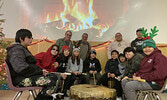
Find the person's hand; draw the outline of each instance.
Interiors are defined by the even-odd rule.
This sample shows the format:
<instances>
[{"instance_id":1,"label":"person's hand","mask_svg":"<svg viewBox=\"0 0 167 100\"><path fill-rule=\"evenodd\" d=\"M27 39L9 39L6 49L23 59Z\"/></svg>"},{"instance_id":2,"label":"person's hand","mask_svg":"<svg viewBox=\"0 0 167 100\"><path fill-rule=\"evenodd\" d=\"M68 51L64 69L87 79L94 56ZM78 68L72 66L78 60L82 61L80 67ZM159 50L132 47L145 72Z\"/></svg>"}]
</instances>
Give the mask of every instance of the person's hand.
<instances>
[{"instance_id":1,"label":"person's hand","mask_svg":"<svg viewBox=\"0 0 167 100\"><path fill-rule=\"evenodd\" d=\"M43 71L43 75L46 76L49 72L45 69L41 70Z\"/></svg>"},{"instance_id":2,"label":"person's hand","mask_svg":"<svg viewBox=\"0 0 167 100\"><path fill-rule=\"evenodd\" d=\"M128 79L128 77L126 75L122 80Z\"/></svg>"},{"instance_id":3,"label":"person's hand","mask_svg":"<svg viewBox=\"0 0 167 100\"><path fill-rule=\"evenodd\" d=\"M96 71L92 72L95 74L98 72Z\"/></svg>"},{"instance_id":4,"label":"person's hand","mask_svg":"<svg viewBox=\"0 0 167 100\"><path fill-rule=\"evenodd\" d=\"M93 74L93 71L91 70L88 72L91 74Z\"/></svg>"},{"instance_id":5,"label":"person's hand","mask_svg":"<svg viewBox=\"0 0 167 100\"><path fill-rule=\"evenodd\" d=\"M107 75L109 79L110 78L110 74L112 73L108 73Z\"/></svg>"},{"instance_id":6,"label":"person's hand","mask_svg":"<svg viewBox=\"0 0 167 100\"><path fill-rule=\"evenodd\" d=\"M142 78L140 77L133 76L133 80L138 80Z\"/></svg>"},{"instance_id":7,"label":"person's hand","mask_svg":"<svg viewBox=\"0 0 167 100\"><path fill-rule=\"evenodd\" d=\"M58 62L54 62L54 67L56 70L59 65Z\"/></svg>"},{"instance_id":8,"label":"person's hand","mask_svg":"<svg viewBox=\"0 0 167 100\"><path fill-rule=\"evenodd\" d=\"M77 75L81 75L81 72L78 72Z\"/></svg>"},{"instance_id":9,"label":"person's hand","mask_svg":"<svg viewBox=\"0 0 167 100\"><path fill-rule=\"evenodd\" d=\"M117 78L119 82L121 80L121 76L119 76Z\"/></svg>"},{"instance_id":10,"label":"person's hand","mask_svg":"<svg viewBox=\"0 0 167 100\"><path fill-rule=\"evenodd\" d=\"M62 73L59 75L65 80L67 76L68 75L66 75Z\"/></svg>"},{"instance_id":11,"label":"person's hand","mask_svg":"<svg viewBox=\"0 0 167 100\"><path fill-rule=\"evenodd\" d=\"M109 75L113 78L115 77L115 74L114 75L113 73Z\"/></svg>"},{"instance_id":12,"label":"person's hand","mask_svg":"<svg viewBox=\"0 0 167 100\"><path fill-rule=\"evenodd\" d=\"M76 75L77 75L77 72L73 71L72 73Z\"/></svg>"}]
</instances>

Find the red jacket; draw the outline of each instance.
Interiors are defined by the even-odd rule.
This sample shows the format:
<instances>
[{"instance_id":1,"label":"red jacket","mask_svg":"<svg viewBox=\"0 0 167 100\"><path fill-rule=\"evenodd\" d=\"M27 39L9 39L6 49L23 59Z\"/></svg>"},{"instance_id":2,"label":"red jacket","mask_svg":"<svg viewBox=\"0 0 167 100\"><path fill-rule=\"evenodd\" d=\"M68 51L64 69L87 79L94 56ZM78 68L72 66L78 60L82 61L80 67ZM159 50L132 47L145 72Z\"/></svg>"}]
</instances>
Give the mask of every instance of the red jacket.
<instances>
[{"instance_id":1,"label":"red jacket","mask_svg":"<svg viewBox=\"0 0 167 100\"><path fill-rule=\"evenodd\" d=\"M148 56L144 57L140 65L139 69L136 73L136 76L140 76L141 78L146 80L148 81L152 81L156 82L159 86L163 86L165 79L167 76L167 58L163 55L162 55L160 50L157 47L153 52L153 53Z\"/></svg>"},{"instance_id":2,"label":"red jacket","mask_svg":"<svg viewBox=\"0 0 167 100\"><path fill-rule=\"evenodd\" d=\"M37 61L36 65L40 66L42 69L45 69L50 72L55 72L58 70L54 68L54 61L55 63L58 56L57 54L56 56L52 57L51 50L52 46L46 51L48 52L42 52L35 55L35 57Z\"/></svg>"}]
</instances>

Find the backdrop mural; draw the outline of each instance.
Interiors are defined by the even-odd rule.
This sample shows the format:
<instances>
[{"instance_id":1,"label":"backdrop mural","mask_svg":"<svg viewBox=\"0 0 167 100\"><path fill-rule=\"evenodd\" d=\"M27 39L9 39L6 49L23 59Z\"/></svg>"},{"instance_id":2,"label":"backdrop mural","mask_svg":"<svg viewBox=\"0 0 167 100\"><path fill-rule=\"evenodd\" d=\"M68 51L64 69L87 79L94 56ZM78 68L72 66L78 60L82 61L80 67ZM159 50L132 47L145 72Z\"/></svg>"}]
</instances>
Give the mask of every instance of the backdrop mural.
<instances>
[{"instance_id":1,"label":"backdrop mural","mask_svg":"<svg viewBox=\"0 0 167 100\"><path fill-rule=\"evenodd\" d=\"M165 31L162 29L164 23L158 15L166 16L167 18L167 13L161 13L155 9L159 9L163 12L164 10L161 9L163 6L167 1L163 0L159 1L155 0L3 0L3 6L0 12L4 13L3 17L7 20L3 26L4 28L4 33L6 34L6 38L14 38L16 31L21 28L28 28L33 32L34 38L40 39L45 37L51 40L55 40L59 38L64 37L65 30L72 30L73 33L72 40L77 40L81 38L82 33L87 32L89 35L89 41L106 41L114 39L115 32L121 32L126 40L130 41L136 37L135 34L136 29L142 27L150 28L156 25L160 30ZM156 39L160 42L164 42L163 38L162 36L161 40ZM157 8L160 6L161 3L161 8ZM161 36L163 35L158 35Z\"/></svg>"}]
</instances>

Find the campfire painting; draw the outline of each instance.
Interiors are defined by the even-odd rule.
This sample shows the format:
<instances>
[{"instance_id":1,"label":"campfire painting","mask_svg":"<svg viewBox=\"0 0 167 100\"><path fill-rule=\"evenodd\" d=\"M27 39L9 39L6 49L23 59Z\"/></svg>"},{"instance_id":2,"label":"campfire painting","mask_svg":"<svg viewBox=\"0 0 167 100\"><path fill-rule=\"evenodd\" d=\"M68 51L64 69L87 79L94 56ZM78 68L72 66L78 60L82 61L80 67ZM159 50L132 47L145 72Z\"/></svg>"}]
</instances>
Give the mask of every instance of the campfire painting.
<instances>
[{"instance_id":1,"label":"campfire painting","mask_svg":"<svg viewBox=\"0 0 167 100\"><path fill-rule=\"evenodd\" d=\"M15 19L18 23L12 23L8 24L8 21L10 21L10 17L5 25L28 28L29 29L33 32L34 38L40 39L44 37L52 40L56 40L60 38L63 38L64 36L65 31L70 30L73 32L72 40L77 40L81 39L81 35L86 32L89 36L88 40L91 41L104 41L109 40L112 38L108 36L116 33L112 32L114 26L122 16L126 15L125 14L128 10L128 0L13 0L15 1L10 1L12 5L11 4L11 9L15 10L18 9L14 15ZM9 32L7 33L12 33L11 30L6 30L4 30ZM7 17L14 14L9 13ZM120 29L123 27L119 27L118 31Z\"/></svg>"},{"instance_id":2,"label":"campfire painting","mask_svg":"<svg viewBox=\"0 0 167 100\"><path fill-rule=\"evenodd\" d=\"M71 8L69 1L67 0L63 0L64 10L64 11L59 14L60 15L56 14L55 15L55 19L50 20L50 14L47 14L47 17L45 23L49 24L53 24L51 25L53 26L57 29L66 30L78 31L82 30L89 29L93 28L98 30L99 32L96 37L100 37L99 38L103 36L104 32L105 32L109 29L109 25L105 23L101 23L100 20L96 14L97 13L93 10L92 6L93 8L93 0L85 0L88 6L87 11L86 13L82 12L79 11L79 7L77 6L79 6L78 2L77 2L73 0L72 3L73 6Z\"/></svg>"}]
</instances>

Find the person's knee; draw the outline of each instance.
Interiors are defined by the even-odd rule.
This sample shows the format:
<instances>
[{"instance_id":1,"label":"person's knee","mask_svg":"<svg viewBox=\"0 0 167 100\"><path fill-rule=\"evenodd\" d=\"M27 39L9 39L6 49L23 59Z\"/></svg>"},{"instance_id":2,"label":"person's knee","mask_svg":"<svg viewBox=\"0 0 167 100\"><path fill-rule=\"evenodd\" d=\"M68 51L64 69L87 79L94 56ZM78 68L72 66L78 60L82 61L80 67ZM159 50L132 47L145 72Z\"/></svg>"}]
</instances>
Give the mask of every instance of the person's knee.
<instances>
[{"instance_id":1,"label":"person's knee","mask_svg":"<svg viewBox=\"0 0 167 100\"><path fill-rule=\"evenodd\" d=\"M135 85L136 84L132 84L131 82L127 82L129 83L126 83L125 88L126 91L132 91L130 92L135 91L135 87L134 89Z\"/></svg>"},{"instance_id":2,"label":"person's knee","mask_svg":"<svg viewBox=\"0 0 167 100\"><path fill-rule=\"evenodd\" d=\"M125 79L121 81L121 85L124 86L125 86L125 85L127 82L127 80Z\"/></svg>"}]
</instances>

